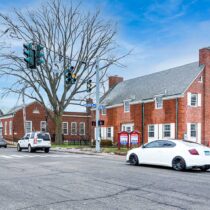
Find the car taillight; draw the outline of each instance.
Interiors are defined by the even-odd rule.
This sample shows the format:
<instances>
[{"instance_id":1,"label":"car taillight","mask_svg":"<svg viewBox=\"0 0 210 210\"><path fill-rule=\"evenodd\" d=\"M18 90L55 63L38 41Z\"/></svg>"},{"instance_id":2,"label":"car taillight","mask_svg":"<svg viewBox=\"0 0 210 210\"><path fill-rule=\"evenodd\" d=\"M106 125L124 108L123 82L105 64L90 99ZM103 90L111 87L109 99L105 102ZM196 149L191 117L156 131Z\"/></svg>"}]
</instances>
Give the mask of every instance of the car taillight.
<instances>
[{"instance_id":1,"label":"car taillight","mask_svg":"<svg viewBox=\"0 0 210 210\"><path fill-rule=\"evenodd\" d=\"M34 144L37 144L37 138L34 138Z\"/></svg>"},{"instance_id":2,"label":"car taillight","mask_svg":"<svg viewBox=\"0 0 210 210\"><path fill-rule=\"evenodd\" d=\"M189 151L191 155L199 155L198 151L195 149L190 149Z\"/></svg>"}]
</instances>

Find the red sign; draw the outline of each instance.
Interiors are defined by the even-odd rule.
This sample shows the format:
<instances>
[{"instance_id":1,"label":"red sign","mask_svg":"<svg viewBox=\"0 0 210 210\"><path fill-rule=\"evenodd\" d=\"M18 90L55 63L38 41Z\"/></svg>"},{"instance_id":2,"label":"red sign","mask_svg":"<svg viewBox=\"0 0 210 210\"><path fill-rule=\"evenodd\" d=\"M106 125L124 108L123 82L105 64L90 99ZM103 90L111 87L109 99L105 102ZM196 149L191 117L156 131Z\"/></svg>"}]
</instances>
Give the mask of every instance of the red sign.
<instances>
[{"instance_id":1,"label":"red sign","mask_svg":"<svg viewBox=\"0 0 210 210\"><path fill-rule=\"evenodd\" d=\"M130 146L135 145L141 146L140 145L140 133L137 131L132 131L130 134Z\"/></svg>"},{"instance_id":2,"label":"red sign","mask_svg":"<svg viewBox=\"0 0 210 210\"><path fill-rule=\"evenodd\" d=\"M129 146L129 133L125 131L121 131L123 132L119 132L118 135L118 149L120 149L120 146L123 145L125 146L125 144L128 148Z\"/></svg>"}]
</instances>

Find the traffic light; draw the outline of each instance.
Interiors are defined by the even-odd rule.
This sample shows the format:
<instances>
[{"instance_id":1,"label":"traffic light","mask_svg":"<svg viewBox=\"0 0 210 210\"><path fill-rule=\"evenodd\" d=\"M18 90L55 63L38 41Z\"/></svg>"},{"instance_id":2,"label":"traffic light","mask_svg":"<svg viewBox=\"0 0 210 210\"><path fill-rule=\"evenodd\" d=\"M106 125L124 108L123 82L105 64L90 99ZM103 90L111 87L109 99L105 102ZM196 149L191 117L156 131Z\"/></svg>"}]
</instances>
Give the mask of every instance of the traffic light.
<instances>
[{"instance_id":1,"label":"traffic light","mask_svg":"<svg viewBox=\"0 0 210 210\"><path fill-rule=\"evenodd\" d=\"M44 52L43 51L44 47L43 46L38 44L36 47L36 65L38 66L44 63Z\"/></svg>"},{"instance_id":2,"label":"traffic light","mask_svg":"<svg viewBox=\"0 0 210 210\"><path fill-rule=\"evenodd\" d=\"M75 73L73 73L74 67L72 66L68 68L64 71L65 81L65 83L66 85L75 84L77 79L77 77Z\"/></svg>"},{"instance_id":3,"label":"traffic light","mask_svg":"<svg viewBox=\"0 0 210 210\"><path fill-rule=\"evenodd\" d=\"M23 54L27 57L25 58L24 59L25 63L26 61L27 67L27 68L34 69L36 68L36 63L35 54L35 50L33 48L33 44L31 43L27 44L23 44Z\"/></svg>"},{"instance_id":4,"label":"traffic light","mask_svg":"<svg viewBox=\"0 0 210 210\"><path fill-rule=\"evenodd\" d=\"M70 69L66 69L64 72L65 82L66 85L69 85L71 82L71 74Z\"/></svg>"},{"instance_id":5,"label":"traffic light","mask_svg":"<svg viewBox=\"0 0 210 210\"><path fill-rule=\"evenodd\" d=\"M88 80L87 83L87 92L91 92L92 88L92 80Z\"/></svg>"},{"instance_id":6,"label":"traffic light","mask_svg":"<svg viewBox=\"0 0 210 210\"><path fill-rule=\"evenodd\" d=\"M71 78L72 76L71 80L71 84L75 84L77 79L77 77L75 73L71 73Z\"/></svg>"}]
</instances>

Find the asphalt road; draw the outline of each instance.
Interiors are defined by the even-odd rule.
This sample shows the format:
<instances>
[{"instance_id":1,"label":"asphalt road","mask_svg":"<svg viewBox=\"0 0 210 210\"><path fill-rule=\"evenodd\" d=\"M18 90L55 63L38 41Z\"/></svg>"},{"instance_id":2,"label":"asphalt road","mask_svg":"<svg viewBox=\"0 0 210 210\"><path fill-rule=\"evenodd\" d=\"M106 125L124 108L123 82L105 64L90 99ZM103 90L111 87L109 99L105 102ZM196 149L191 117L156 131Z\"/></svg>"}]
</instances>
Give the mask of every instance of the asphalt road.
<instances>
[{"instance_id":1,"label":"asphalt road","mask_svg":"<svg viewBox=\"0 0 210 210\"><path fill-rule=\"evenodd\" d=\"M121 210L126 209L140 209L144 210L151 209L159 210L178 209L197 209L201 210L210 209L210 171L206 172L195 171L177 172L170 169L157 167L133 166L125 164L124 157L118 156L98 156L52 152L48 154L41 152L33 153L23 152L19 153L14 149L10 148L6 149L0 148L0 209L4 210L11 209L19 210L26 209L41 209L48 210L87 209L93 210L108 209L117 209Z\"/></svg>"}]
</instances>

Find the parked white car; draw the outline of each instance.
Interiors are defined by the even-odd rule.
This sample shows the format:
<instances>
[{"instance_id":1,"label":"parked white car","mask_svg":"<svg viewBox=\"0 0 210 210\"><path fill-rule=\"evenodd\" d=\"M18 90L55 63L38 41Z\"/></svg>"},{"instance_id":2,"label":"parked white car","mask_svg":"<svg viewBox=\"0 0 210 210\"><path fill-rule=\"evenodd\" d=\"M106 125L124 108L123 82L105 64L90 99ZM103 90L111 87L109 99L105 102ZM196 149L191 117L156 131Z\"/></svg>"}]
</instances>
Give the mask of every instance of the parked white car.
<instances>
[{"instance_id":1,"label":"parked white car","mask_svg":"<svg viewBox=\"0 0 210 210\"><path fill-rule=\"evenodd\" d=\"M133 165L143 164L156 165L171 167L176 170L182 170L186 169L199 168L204 171L210 170L210 148L200 144L194 142L182 140L158 140L145 144L138 148L133 149L127 152L126 161Z\"/></svg>"},{"instance_id":2,"label":"parked white car","mask_svg":"<svg viewBox=\"0 0 210 210\"><path fill-rule=\"evenodd\" d=\"M26 133L24 137L20 140L18 142L17 147L17 151L22 151L22 149L28 149L29 152L35 152L37 150L44 150L46 154L47 153L48 153L51 147L51 141L50 134L46 132L29 132L31 133Z\"/></svg>"}]
</instances>

